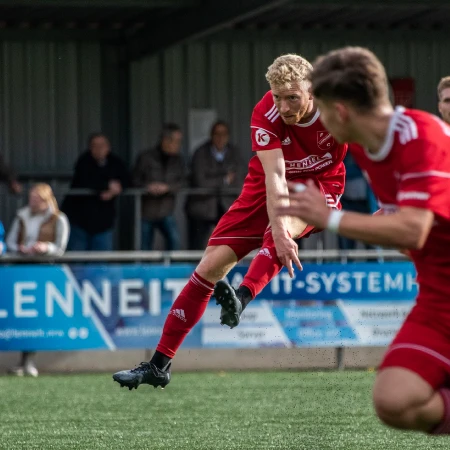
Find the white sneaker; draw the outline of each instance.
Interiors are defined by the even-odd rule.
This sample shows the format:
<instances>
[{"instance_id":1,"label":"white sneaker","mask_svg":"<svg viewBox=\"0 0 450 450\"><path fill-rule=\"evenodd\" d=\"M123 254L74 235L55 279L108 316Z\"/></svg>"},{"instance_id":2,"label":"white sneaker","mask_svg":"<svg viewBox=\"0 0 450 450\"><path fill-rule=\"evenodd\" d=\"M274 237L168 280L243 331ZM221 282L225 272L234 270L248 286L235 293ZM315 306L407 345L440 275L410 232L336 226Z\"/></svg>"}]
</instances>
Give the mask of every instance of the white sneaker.
<instances>
[{"instance_id":1,"label":"white sneaker","mask_svg":"<svg viewBox=\"0 0 450 450\"><path fill-rule=\"evenodd\" d=\"M24 374L28 376L37 377L39 374L38 369L31 363L29 363L24 366Z\"/></svg>"},{"instance_id":2,"label":"white sneaker","mask_svg":"<svg viewBox=\"0 0 450 450\"><path fill-rule=\"evenodd\" d=\"M24 367L22 366L15 366L17 367L13 367L8 370L8 374L14 375L17 376L24 376L25 372Z\"/></svg>"}]
</instances>

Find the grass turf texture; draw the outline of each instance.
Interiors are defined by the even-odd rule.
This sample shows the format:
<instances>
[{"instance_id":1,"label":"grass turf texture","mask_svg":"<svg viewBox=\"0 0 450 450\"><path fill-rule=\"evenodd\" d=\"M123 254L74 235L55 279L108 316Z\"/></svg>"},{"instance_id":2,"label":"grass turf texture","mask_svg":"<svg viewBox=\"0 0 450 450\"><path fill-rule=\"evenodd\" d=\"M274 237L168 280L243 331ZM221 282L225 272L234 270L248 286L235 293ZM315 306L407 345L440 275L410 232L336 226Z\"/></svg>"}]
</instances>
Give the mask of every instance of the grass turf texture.
<instances>
[{"instance_id":1,"label":"grass turf texture","mask_svg":"<svg viewBox=\"0 0 450 450\"><path fill-rule=\"evenodd\" d=\"M113 382L109 374L101 375L42 376L37 379L0 377L1 406L0 419L0 448L9 450L22 449L58 450L69 449L155 449L173 450L178 449L219 450L246 449L345 450L450 449L450 437L433 438L420 434L409 434L391 430L381 425L374 415L371 404L371 390L374 374L366 372L276 372L244 373L219 373L175 374L171 383L165 390L156 390L146 385L130 392Z\"/></svg>"}]
</instances>

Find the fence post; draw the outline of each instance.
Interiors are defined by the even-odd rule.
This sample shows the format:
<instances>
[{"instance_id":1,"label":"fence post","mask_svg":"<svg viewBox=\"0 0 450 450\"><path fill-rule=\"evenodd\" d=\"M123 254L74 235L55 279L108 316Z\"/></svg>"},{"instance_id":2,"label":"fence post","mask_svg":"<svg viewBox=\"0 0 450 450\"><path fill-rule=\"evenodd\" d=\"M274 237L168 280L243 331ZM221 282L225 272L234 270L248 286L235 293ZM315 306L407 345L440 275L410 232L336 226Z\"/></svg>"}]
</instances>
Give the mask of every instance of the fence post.
<instances>
[{"instance_id":1,"label":"fence post","mask_svg":"<svg viewBox=\"0 0 450 450\"><path fill-rule=\"evenodd\" d=\"M142 221L141 212L141 191L133 193L134 201L134 250L138 251L141 250L141 226L142 228L141 219Z\"/></svg>"},{"instance_id":2,"label":"fence post","mask_svg":"<svg viewBox=\"0 0 450 450\"><path fill-rule=\"evenodd\" d=\"M337 347L336 350L337 368L339 370L343 370L345 369L344 356L344 347Z\"/></svg>"}]
</instances>

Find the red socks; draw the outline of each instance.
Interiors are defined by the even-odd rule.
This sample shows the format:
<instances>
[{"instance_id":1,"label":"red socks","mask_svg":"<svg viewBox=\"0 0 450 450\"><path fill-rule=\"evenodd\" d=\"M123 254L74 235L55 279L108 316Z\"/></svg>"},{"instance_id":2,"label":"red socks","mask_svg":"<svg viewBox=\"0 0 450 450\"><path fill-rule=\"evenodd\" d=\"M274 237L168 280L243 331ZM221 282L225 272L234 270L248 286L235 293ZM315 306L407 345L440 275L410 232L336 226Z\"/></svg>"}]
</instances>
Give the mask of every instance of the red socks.
<instances>
[{"instance_id":1,"label":"red socks","mask_svg":"<svg viewBox=\"0 0 450 450\"><path fill-rule=\"evenodd\" d=\"M443 388L439 390L439 392L443 399L444 405L444 416L442 421L436 428L431 431L431 434L450 434L450 389Z\"/></svg>"},{"instance_id":2,"label":"red socks","mask_svg":"<svg viewBox=\"0 0 450 450\"><path fill-rule=\"evenodd\" d=\"M281 270L283 266L277 256L274 242L271 231L266 232L262 246L258 253L252 261L241 285L247 287L250 291L254 299L263 289Z\"/></svg>"},{"instance_id":3,"label":"red socks","mask_svg":"<svg viewBox=\"0 0 450 450\"><path fill-rule=\"evenodd\" d=\"M162 353L170 358L174 358L176 352L186 336L201 318L205 311L213 291L214 285L194 272L186 286L183 289L175 301L166 319L163 330L162 336L156 350Z\"/></svg>"}]
</instances>

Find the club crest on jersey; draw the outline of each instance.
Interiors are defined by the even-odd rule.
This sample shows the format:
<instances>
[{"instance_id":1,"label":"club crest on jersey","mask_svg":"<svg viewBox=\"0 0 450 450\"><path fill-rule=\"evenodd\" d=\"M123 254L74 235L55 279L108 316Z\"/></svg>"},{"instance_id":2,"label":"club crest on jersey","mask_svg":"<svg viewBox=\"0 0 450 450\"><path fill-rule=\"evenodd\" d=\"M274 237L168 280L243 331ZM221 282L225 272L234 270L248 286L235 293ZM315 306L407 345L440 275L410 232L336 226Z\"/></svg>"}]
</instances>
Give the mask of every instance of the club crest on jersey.
<instances>
[{"instance_id":1,"label":"club crest on jersey","mask_svg":"<svg viewBox=\"0 0 450 450\"><path fill-rule=\"evenodd\" d=\"M266 146L270 141L270 137L268 133L264 130L262 129L258 129L255 134L256 143L261 146Z\"/></svg>"},{"instance_id":2,"label":"club crest on jersey","mask_svg":"<svg viewBox=\"0 0 450 450\"><path fill-rule=\"evenodd\" d=\"M318 131L317 134L317 144L320 150L327 150L331 148L334 144L335 143L334 139L329 132L325 131Z\"/></svg>"}]
</instances>

